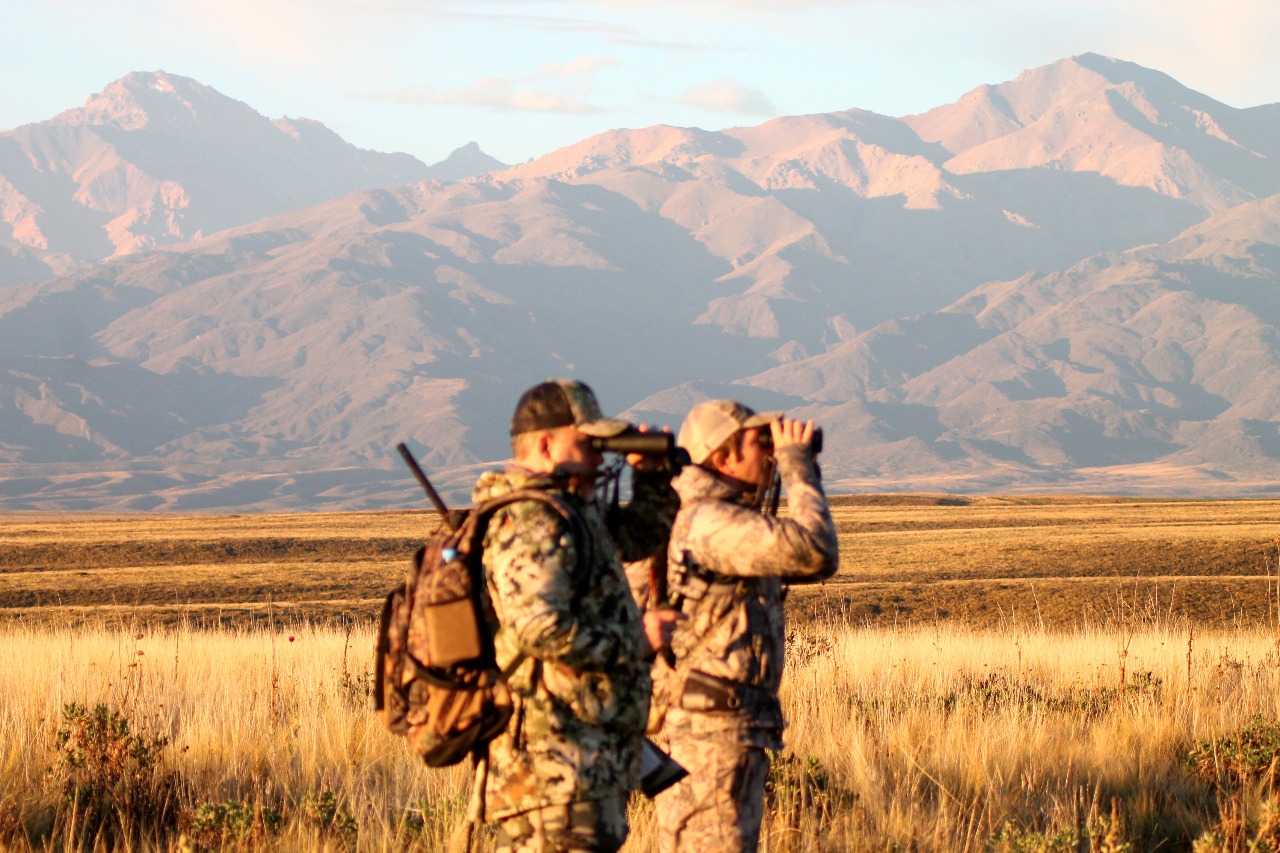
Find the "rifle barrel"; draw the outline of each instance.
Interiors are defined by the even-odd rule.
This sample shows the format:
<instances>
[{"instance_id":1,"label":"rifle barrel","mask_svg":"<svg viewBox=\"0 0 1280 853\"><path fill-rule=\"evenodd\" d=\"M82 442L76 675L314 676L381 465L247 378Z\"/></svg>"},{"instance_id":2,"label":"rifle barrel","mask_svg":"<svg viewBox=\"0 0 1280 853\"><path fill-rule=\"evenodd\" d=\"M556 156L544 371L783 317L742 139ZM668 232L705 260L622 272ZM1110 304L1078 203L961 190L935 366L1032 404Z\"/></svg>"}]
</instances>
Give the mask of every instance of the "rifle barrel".
<instances>
[{"instance_id":1,"label":"rifle barrel","mask_svg":"<svg viewBox=\"0 0 1280 853\"><path fill-rule=\"evenodd\" d=\"M405 443L401 442L397 445L397 449L432 503L438 513L444 520L449 529L457 529L454 521L446 505L422 469Z\"/></svg>"}]
</instances>

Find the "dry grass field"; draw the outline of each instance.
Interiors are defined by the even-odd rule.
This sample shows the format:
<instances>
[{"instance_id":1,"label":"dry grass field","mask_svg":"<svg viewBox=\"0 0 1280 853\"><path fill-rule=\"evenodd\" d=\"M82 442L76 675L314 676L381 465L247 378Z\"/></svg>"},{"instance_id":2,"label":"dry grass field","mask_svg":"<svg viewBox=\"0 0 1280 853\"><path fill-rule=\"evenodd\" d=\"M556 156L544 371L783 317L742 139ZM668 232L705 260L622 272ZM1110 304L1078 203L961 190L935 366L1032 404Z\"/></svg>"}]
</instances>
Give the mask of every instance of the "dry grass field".
<instances>
[{"instance_id":1,"label":"dry grass field","mask_svg":"<svg viewBox=\"0 0 1280 853\"><path fill-rule=\"evenodd\" d=\"M1280 623L1274 501L1145 501L1113 498L888 496L836 498L843 562L834 580L791 592L789 658L782 696L791 727L771 778L766 826L769 851L1256 851L1280 849ZM0 826L0 849L441 850L463 807L465 774L417 766L368 710L373 615L434 518L423 511L329 515L186 517L0 516ZM637 798L628 853L653 849L652 806Z\"/></svg>"},{"instance_id":2,"label":"dry grass field","mask_svg":"<svg viewBox=\"0 0 1280 853\"><path fill-rule=\"evenodd\" d=\"M1172 501L1076 497L1009 497L887 496L834 498L841 548L841 572L821 590L796 589L794 607L809 613L833 608L858 620L905 622L957 621L974 627L1025 626L1070 628L1132 621L1133 616L1185 618L1202 625L1274 623L1280 616L1276 597L1280 501Z\"/></svg>"},{"instance_id":3,"label":"dry grass field","mask_svg":"<svg viewBox=\"0 0 1280 853\"><path fill-rule=\"evenodd\" d=\"M1103 624L1135 615L1185 617L1205 626L1280 620L1276 599L1280 501L1170 501L1077 497L962 497L920 496L845 496L832 499L841 539L841 570L820 588L796 587L790 603L798 618L833 612L861 621L890 624L953 621L981 628L1017 624L1061 628ZM369 620L387 589L398 581L411 551L437 523L436 515L423 511L306 515L86 518L0 515L0 618L37 621L115 618L156 624L251 625L272 619Z\"/></svg>"},{"instance_id":4,"label":"dry grass field","mask_svg":"<svg viewBox=\"0 0 1280 853\"><path fill-rule=\"evenodd\" d=\"M0 616L34 621L114 618L155 624L248 625L275 619L371 619L385 591L401 579L411 553L437 524L434 514L410 512L244 516L144 516L113 518L22 516L0 520Z\"/></svg>"}]
</instances>

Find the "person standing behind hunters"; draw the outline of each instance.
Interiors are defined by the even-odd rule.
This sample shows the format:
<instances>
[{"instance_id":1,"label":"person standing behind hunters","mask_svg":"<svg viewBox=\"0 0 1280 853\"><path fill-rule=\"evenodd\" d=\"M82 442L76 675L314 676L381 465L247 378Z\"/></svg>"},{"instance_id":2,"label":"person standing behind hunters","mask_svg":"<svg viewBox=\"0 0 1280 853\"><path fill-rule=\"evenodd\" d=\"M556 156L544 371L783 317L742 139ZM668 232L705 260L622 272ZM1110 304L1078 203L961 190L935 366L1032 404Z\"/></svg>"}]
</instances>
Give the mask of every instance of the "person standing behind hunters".
<instances>
[{"instance_id":1,"label":"person standing behind hunters","mask_svg":"<svg viewBox=\"0 0 1280 853\"><path fill-rule=\"evenodd\" d=\"M734 400L714 400L690 410L677 439L693 461L672 482L681 499L668 550L669 595L688 617L673 636L674 670L668 673L670 703L661 732L669 739L671 757L687 768L690 775L657 797L658 846L662 853L755 851L758 847L770 750L781 749L784 721L778 695L785 645L782 583L825 580L839 567L836 531L811 453L815 424L785 418L778 412L758 414ZM753 501L771 476L771 454L787 496L787 518L762 514Z\"/></svg>"},{"instance_id":2,"label":"person standing behind hunters","mask_svg":"<svg viewBox=\"0 0 1280 853\"><path fill-rule=\"evenodd\" d=\"M487 588L496 620L494 639L497 662L504 671L515 666L508 680L516 708L507 729L490 744L485 819L499 821L498 849L517 851L616 851L627 836L626 802L637 783L642 739L649 708L649 659L668 643L678 615L657 612L640 617L618 558L639 559L664 545L677 507L669 471L645 470L644 457L634 456L633 499L608 525L595 491L604 457L591 444L592 437L612 437L631 426L623 421L603 418L592 389L576 380L553 380L534 387L521 397L510 424L514 459L504 470L484 473L472 493L476 504L518 489L542 489L566 502L583 519L578 534L555 509L534 501L517 502L496 512L486 534L483 559Z\"/></svg>"}]
</instances>

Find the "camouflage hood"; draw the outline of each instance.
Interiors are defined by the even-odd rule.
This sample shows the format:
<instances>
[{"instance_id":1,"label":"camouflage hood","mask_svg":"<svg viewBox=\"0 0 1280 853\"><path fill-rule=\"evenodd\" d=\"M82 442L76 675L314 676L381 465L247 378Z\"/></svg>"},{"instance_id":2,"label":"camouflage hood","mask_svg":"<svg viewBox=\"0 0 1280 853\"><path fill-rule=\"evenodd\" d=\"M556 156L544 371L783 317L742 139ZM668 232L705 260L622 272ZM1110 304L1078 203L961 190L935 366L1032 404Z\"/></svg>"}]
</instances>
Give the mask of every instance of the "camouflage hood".
<instances>
[{"instance_id":1,"label":"camouflage hood","mask_svg":"<svg viewBox=\"0 0 1280 853\"><path fill-rule=\"evenodd\" d=\"M561 475L534 472L513 463L509 463L502 469L494 469L483 472L473 488L472 499L476 504L521 489L537 489L563 495L569 494L567 487L567 478Z\"/></svg>"},{"instance_id":2,"label":"camouflage hood","mask_svg":"<svg viewBox=\"0 0 1280 853\"><path fill-rule=\"evenodd\" d=\"M703 501L712 500L734 503L746 503L747 493L699 465L686 465L672 482L673 487L679 496L682 506L689 506Z\"/></svg>"}]
</instances>

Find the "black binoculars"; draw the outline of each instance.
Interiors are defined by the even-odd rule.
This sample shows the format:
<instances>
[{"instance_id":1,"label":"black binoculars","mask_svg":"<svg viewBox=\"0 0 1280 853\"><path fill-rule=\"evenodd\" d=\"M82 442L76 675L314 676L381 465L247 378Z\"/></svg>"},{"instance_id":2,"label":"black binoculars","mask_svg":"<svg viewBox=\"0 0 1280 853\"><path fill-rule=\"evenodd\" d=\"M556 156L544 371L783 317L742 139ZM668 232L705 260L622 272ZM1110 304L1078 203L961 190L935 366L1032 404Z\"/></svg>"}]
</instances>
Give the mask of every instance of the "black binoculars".
<instances>
[{"instance_id":1,"label":"black binoculars","mask_svg":"<svg viewBox=\"0 0 1280 853\"><path fill-rule=\"evenodd\" d=\"M624 432L608 438L596 437L590 438L590 446L596 450L621 454L638 454L652 456L664 456L681 462L680 456L688 455L675 445L675 436L668 432L642 432L634 427L628 427ZM758 444L765 450L773 450L772 432L763 426L758 433ZM811 451L815 456L823 450L823 430L819 427L815 427L811 443Z\"/></svg>"},{"instance_id":2,"label":"black binoculars","mask_svg":"<svg viewBox=\"0 0 1280 853\"><path fill-rule=\"evenodd\" d=\"M772 432L767 427L762 427L759 431L757 441L760 447L766 450L773 450L774 448ZM813 433L810 447L813 455L819 454L823 448L823 430L819 427L815 427Z\"/></svg>"},{"instance_id":3,"label":"black binoculars","mask_svg":"<svg viewBox=\"0 0 1280 853\"><path fill-rule=\"evenodd\" d=\"M621 433L608 438L598 437L590 437L590 446L596 450L621 454L638 454L654 456L671 456L676 449L675 436L668 432L642 432L634 427L629 427Z\"/></svg>"}]
</instances>

